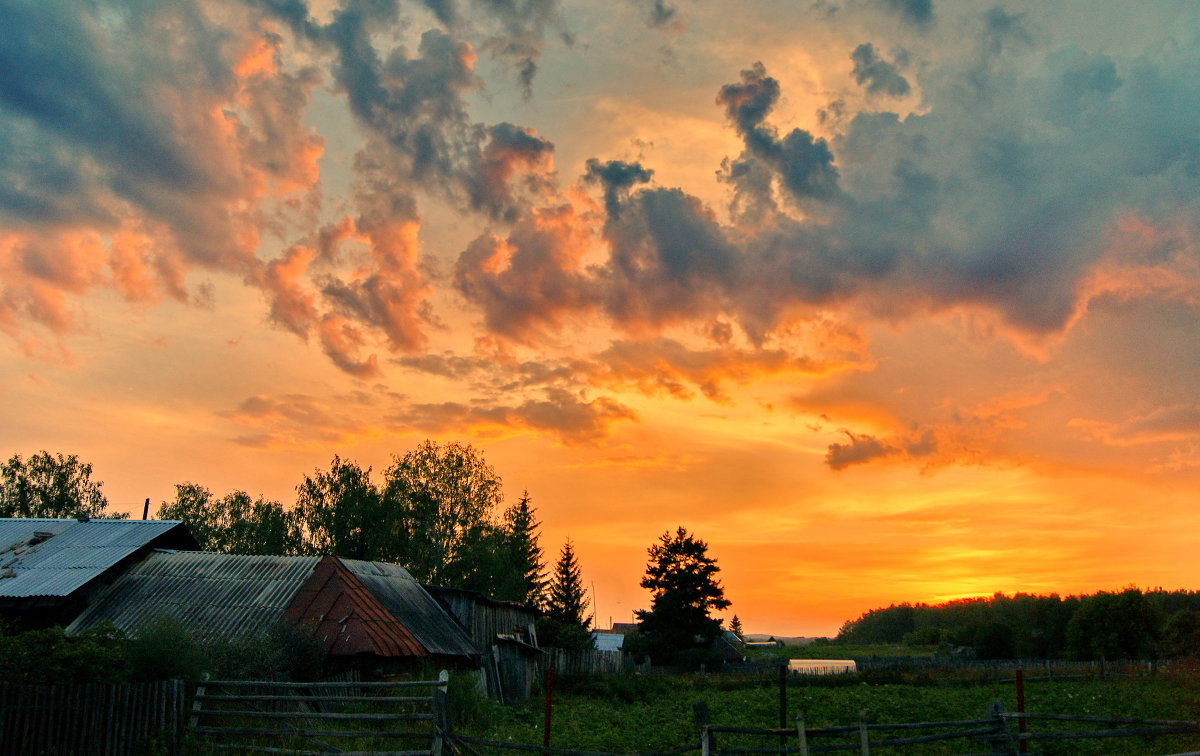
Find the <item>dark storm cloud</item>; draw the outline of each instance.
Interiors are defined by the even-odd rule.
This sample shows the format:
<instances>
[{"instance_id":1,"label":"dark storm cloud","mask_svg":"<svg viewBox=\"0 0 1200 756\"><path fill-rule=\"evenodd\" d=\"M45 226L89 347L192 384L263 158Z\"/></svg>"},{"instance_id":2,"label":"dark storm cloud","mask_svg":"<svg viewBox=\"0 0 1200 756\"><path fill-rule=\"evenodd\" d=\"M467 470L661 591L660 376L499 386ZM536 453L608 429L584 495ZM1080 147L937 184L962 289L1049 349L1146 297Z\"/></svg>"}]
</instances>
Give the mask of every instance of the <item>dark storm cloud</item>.
<instances>
[{"instance_id":1,"label":"dark storm cloud","mask_svg":"<svg viewBox=\"0 0 1200 756\"><path fill-rule=\"evenodd\" d=\"M246 142L231 146L219 129L226 125L213 106L234 99L239 85L225 34L209 25L197 6L185 1L141 5L101 2L89 7L52 0L8 3L0 10L0 179L0 215L12 225L44 228L81 223L104 229L114 229L130 208L163 225L188 262L247 271L252 265L243 240L245 219L237 214L234 203L253 195L244 168L257 169L272 177L290 168L275 161L257 159L251 142L269 129L277 129L276 136L291 138L285 125L270 121L273 97L303 103L314 80L302 77L259 90L265 106L241 124ZM187 111L176 107L180 100L191 103Z\"/></svg>"},{"instance_id":2,"label":"dark storm cloud","mask_svg":"<svg viewBox=\"0 0 1200 756\"><path fill-rule=\"evenodd\" d=\"M846 431L849 443L834 443L829 445L825 458L825 462L832 470L841 470L853 465L867 463L888 456L899 454L901 450L890 445L873 436L863 434L857 435Z\"/></svg>"},{"instance_id":3,"label":"dark storm cloud","mask_svg":"<svg viewBox=\"0 0 1200 756\"><path fill-rule=\"evenodd\" d=\"M603 233L610 248L610 259L600 274L604 290L604 307L616 323L631 330L656 329L671 323L694 318L702 318L720 307L730 290L736 287L738 275L737 252L712 214L695 198L678 189L648 189L639 191L622 204L619 217L609 217Z\"/></svg>"},{"instance_id":4,"label":"dark storm cloud","mask_svg":"<svg viewBox=\"0 0 1200 756\"><path fill-rule=\"evenodd\" d=\"M589 160L585 180L602 187L607 220L603 233L609 256L604 266L572 270L574 291L586 291L589 279L615 325L642 334L673 324L729 315L756 344L798 311L856 300L886 318L963 305L992 311L1019 332L1045 334L1063 330L1079 312L1081 282L1107 251L1103 230L1124 212L1171 213L1200 188L1200 140L1189 127L1200 115L1200 61L1179 48L1159 60L1117 58L1068 47L1043 51L1038 66L1029 66L1029 50L994 44L997 32L1023 41L1019 18L991 13L978 17L979 36L968 65L955 58L930 71L922 90L924 112L903 117L891 112L866 110L849 118L829 143L797 128L782 136L770 121L782 89L759 63L718 91L717 101L746 145L742 155L724 160L718 177L733 188L732 225L723 224L685 189L640 187L649 176L641 165ZM856 58L864 82L889 89L887 69L870 69L883 60L873 49L859 48ZM801 204L808 217L785 214L782 199ZM580 312L592 308L590 293L572 303ZM474 283L478 288L497 272L479 269ZM463 291L493 313L495 301Z\"/></svg>"},{"instance_id":5,"label":"dark storm cloud","mask_svg":"<svg viewBox=\"0 0 1200 756\"><path fill-rule=\"evenodd\" d=\"M616 160L602 162L592 157L586 163L585 181L600 184L603 188L604 202L606 211L609 216L615 218L619 215L620 201L632 188L640 184L649 183L653 176L653 171L645 168L637 162L630 163Z\"/></svg>"},{"instance_id":6,"label":"dark storm cloud","mask_svg":"<svg viewBox=\"0 0 1200 756\"><path fill-rule=\"evenodd\" d=\"M891 11L896 13L908 22L918 25L927 25L934 21L933 0L882 0L882 4Z\"/></svg>"},{"instance_id":7,"label":"dark storm cloud","mask_svg":"<svg viewBox=\"0 0 1200 756\"><path fill-rule=\"evenodd\" d=\"M854 64L852 73L858 83L865 85L868 92L874 94L880 93L898 97L908 94L911 86L894 63L889 62L879 55L872 44L865 43L860 45L850 54Z\"/></svg>"},{"instance_id":8,"label":"dark storm cloud","mask_svg":"<svg viewBox=\"0 0 1200 756\"><path fill-rule=\"evenodd\" d=\"M838 192L838 174L832 153L826 141L802 129L794 129L780 140L777 130L764 122L780 97L780 84L768 75L762 63L756 63L752 68L742 71L740 83L722 86L717 97L717 103L725 106L726 114L744 140L746 149L743 160L749 155L770 166L793 199L832 199Z\"/></svg>"},{"instance_id":9,"label":"dark storm cloud","mask_svg":"<svg viewBox=\"0 0 1200 756\"><path fill-rule=\"evenodd\" d=\"M647 19L647 24L652 28L664 28L669 26L676 19L678 12L678 7L673 3L668 0L653 0L650 7Z\"/></svg>"}]
</instances>

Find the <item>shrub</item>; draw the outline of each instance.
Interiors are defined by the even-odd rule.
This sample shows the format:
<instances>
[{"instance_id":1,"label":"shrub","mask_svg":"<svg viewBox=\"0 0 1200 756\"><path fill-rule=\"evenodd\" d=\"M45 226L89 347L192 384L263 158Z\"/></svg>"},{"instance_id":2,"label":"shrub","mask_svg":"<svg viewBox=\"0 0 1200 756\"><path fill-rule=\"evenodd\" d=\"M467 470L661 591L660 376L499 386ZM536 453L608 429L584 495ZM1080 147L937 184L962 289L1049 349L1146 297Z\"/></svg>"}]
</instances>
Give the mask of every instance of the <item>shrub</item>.
<instances>
[{"instance_id":1,"label":"shrub","mask_svg":"<svg viewBox=\"0 0 1200 756\"><path fill-rule=\"evenodd\" d=\"M133 638L128 644L126 657L130 678L135 681L144 682L180 678L194 684L207 669L207 658L200 644L196 641L192 632L177 618L167 612L159 612L146 619L138 628Z\"/></svg>"},{"instance_id":2,"label":"shrub","mask_svg":"<svg viewBox=\"0 0 1200 756\"><path fill-rule=\"evenodd\" d=\"M15 635L0 637L0 680L28 684L56 684L121 682L126 679L125 655L127 642L124 634L106 623L74 635L67 635L61 627L30 631Z\"/></svg>"}]
</instances>

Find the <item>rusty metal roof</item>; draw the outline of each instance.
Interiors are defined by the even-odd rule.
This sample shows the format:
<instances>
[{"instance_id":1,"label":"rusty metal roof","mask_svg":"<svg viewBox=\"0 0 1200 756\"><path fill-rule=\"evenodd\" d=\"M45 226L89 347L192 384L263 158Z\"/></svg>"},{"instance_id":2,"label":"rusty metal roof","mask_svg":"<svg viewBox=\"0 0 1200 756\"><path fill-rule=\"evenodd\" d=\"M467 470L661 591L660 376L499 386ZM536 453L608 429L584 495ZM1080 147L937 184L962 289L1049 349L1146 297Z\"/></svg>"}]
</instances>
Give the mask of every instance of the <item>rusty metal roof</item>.
<instances>
[{"instance_id":1,"label":"rusty metal roof","mask_svg":"<svg viewBox=\"0 0 1200 756\"><path fill-rule=\"evenodd\" d=\"M329 638L329 653L348 654L368 651L382 655L439 655L472 656L478 653L461 626L401 566L324 557L245 556L183 551L153 554L118 578L66 629L73 633L107 620L123 631L134 633L140 624L158 612L167 612L191 627L202 638L236 637L258 633L285 619L303 619ZM335 632L331 622L350 626L346 632Z\"/></svg>"},{"instance_id":2,"label":"rusty metal roof","mask_svg":"<svg viewBox=\"0 0 1200 756\"><path fill-rule=\"evenodd\" d=\"M0 598L66 597L107 572L141 549L158 545L196 549L196 542L180 521L155 521L95 519L86 521L55 519L12 518L0 520Z\"/></svg>"},{"instance_id":3,"label":"rusty metal roof","mask_svg":"<svg viewBox=\"0 0 1200 756\"><path fill-rule=\"evenodd\" d=\"M481 653L460 623L418 582L401 566L388 563L343 559L342 562L393 615L401 619L412 634L431 654L461 656Z\"/></svg>"},{"instance_id":4,"label":"rusty metal roof","mask_svg":"<svg viewBox=\"0 0 1200 756\"><path fill-rule=\"evenodd\" d=\"M324 643L328 655L345 656L367 653L388 657L429 655L425 648L413 637L400 618L394 617L341 561L333 557L324 557L315 567L310 577L300 589L284 615L295 624L312 629Z\"/></svg>"},{"instance_id":5,"label":"rusty metal roof","mask_svg":"<svg viewBox=\"0 0 1200 756\"><path fill-rule=\"evenodd\" d=\"M130 569L103 592L67 629L69 633L91 627L106 620L125 632L134 633L140 624L158 613L169 613L191 628L201 639L238 637L258 633L283 620L285 610L312 572L320 557L287 556L231 555L205 552L154 553Z\"/></svg>"}]
</instances>

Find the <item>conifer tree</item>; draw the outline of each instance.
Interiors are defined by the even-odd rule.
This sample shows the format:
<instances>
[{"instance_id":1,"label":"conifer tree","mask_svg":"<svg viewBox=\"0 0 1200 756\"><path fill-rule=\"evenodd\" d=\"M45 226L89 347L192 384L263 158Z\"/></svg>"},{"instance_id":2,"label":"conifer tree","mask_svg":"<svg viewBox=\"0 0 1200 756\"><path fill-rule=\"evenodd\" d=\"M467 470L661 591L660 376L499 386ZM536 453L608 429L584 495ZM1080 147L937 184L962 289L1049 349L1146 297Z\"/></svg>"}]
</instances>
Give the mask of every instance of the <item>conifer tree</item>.
<instances>
[{"instance_id":1,"label":"conifer tree","mask_svg":"<svg viewBox=\"0 0 1200 756\"><path fill-rule=\"evenodd\" d=\"M514 592L518 602L540 610L544 604L547 583L543 552L538 542L538 529L540 524L535 517L536 510L530 505L530 498L526 490L520 499L503 513L502 524L509 557L512 561L510 570L518 580L519 584Z\"/></svg>"},{"instance_id":2,"label":"conifer tree","mask_svg":"<svg viewBox=\"0 0 1200 756\"><path fill-rule=\"evenodd\" d=\"M687 665L708 663L709 650L720 631L720 621L710 616L710 611L727 609L730 605L716 576L719 571L716 560L708 555L706 543L679 526L675 534L665 532L648 550L649 560L641 586L650 590L652 595L651 609L637 611L640 640L653 663Z\"/></svg>"},{"instance_id":3,"label":"conifer tree","mask_svg":"<svg viewBox=\"0 0 1200 756\"><path fill-rule=\"evenodd\" d=\"M734 614L730 622L729 629L738 639L743 639L743 629L742 624L738 616Z\"/></svg>"},{"instance_id":4,"label":"conifer tree","mask_svg":"<svg viewBox=\"0 0 1200 756\"><path fill-rule=\"evenodd\" d=\"M540 646L570 649L582 649L595 647L590 632L592 616L586 613L590 603L584 589L580 566L575 556L572 543L569 538L563 546L553 572L547 592L545 610L538 632Z\"/></svg>"}]
</instances>

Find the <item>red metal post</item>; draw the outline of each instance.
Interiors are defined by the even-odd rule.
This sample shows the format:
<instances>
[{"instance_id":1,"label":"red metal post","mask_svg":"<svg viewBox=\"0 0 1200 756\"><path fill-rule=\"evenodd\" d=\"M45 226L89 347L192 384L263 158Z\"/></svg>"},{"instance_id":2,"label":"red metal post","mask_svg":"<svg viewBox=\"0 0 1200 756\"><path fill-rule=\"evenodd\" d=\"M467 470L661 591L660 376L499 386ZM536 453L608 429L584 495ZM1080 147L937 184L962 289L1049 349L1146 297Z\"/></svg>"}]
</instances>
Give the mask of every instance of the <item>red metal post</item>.
<instances>
[{"instance_id":1,"label":"red metal post","mask_svg":"<svg viewBox=\"0 0 1200 756\"><path fill-rule=\"evenodd\" d=\"M551 733L552 691L555 672L553 668L548 668L545 675L544 686L545 695L543 745L544 748L549 748L551 743Z\"/></svg>"},{"instance_id":2,"label":"red metal post","mask_svg":"<svg viewBox=\"0 0 1200 756\"><path fill-rule=\"evenodd\" d=\"M1015 674L1016 696L1016 711L1018 715L1025 715L1025 697L1023 673L1023 669L1016 669ZM1021 736L1026 733L1027 726L1026 719L1022 716L1018 716L1018 732ZM1027 753L1028 749L1028 744L1026 740L1020 738L1018 746L1020 753Z\"/></svg>"}]
</instances>

